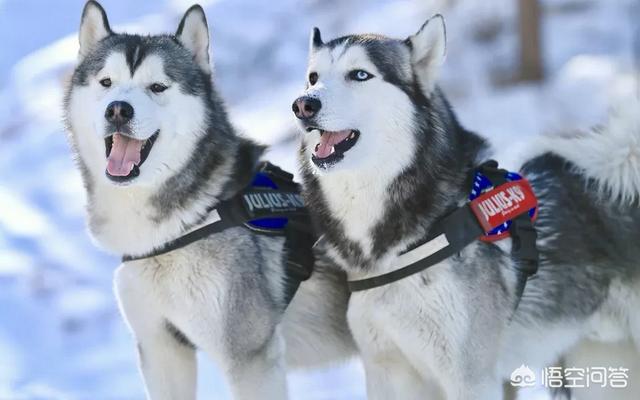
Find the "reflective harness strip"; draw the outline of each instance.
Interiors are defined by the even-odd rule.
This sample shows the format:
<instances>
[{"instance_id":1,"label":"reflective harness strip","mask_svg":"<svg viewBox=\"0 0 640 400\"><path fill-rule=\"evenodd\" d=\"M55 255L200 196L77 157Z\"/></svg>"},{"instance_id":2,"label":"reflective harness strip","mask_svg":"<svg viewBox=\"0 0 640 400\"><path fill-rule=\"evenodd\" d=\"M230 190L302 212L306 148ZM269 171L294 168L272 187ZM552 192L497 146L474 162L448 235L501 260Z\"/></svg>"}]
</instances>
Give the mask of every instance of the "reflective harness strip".
<instances>
[{"instance_id":1,"label":"reflective harness strip","mask_svg":"<svg viewBox=\"0 0 640 400\"><path fill-rule=\"evenodd\" d=\"M399 268L384 274L359 280L348 281L350 292L367 290L389 284L425 270L458 253L471 243L479 239L484 241L493 240L487 235L501 225L509 225L508 232L512 239L512 254L518 273L518 284L516 288L517 308L528 278L536 273L538 268L538 253L536 245L537 236L530 214L537 205L537 200L528 182L524 179L507 182L508 171L498 168L497 162L490 160L478 167L475 172L479 172L489 178L495 188L484 193L435 222L427 236L398 255ZM505 234L499 231L498 239L503 238Z\"/></svg>"},{"instance_id":2,"label":"reflective harness strip","mask_svg":"<svg viewBox=\"0 0 640 400\"><path fill-rule=\"evenodd\" d=\"M314 259L312 249L316 239L308 212L301 200L299 186L293 180L292 175L269 163L265 162L260 165L257 172L267 177L278 189L255 186L249 186L228 200L222 201L210 210L206 219L178 238L166 243L160 248L139 256L125 255L121 258L123 262L138 260L162 255L181 248L212 235L234 227L243 227L258 234L284 237L286 257L285 264L285 274L287 282L285 297L287 305L291 301L300 283L310 277L313 269Z\"/></svg>"}]
</instances>

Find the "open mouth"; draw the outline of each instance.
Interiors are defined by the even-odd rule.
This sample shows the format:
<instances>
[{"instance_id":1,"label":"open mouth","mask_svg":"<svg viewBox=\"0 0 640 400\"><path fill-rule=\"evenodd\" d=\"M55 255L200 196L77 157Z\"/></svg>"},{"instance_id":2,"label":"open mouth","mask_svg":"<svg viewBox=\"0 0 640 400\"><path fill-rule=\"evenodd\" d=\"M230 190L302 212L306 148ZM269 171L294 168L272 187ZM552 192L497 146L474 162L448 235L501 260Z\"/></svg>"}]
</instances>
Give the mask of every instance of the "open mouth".
<instances>
[{"instance_id":1,"label":"open mouth","mask_svg":"<svg viewBox=\"0 0 640 400\"><path fill-rule=\"evenodd\" d=\"M356 144L361 133L357 130L351 129L347 129L339 131L327 131L316 128L308 128L307 131L318 129L320 132L320 140L315 147L311 158L313 163L319 167L325 169L335 164L344 158L344 154Z\"/></svg>"},{"instance_id":2,"label":"open mouth","mask_svg":"<svg viewBox=\"0 0 640 400\"><path fill-rule=\"evenodd\" d=\"M106 137L105 138L106 158L107 156L106 176L113 181L118 182L125 182L134 178L140 174L140 167L146 160L159 134L159 130L146 140L141 140L135 139L118 132Z\"/></svg>"}]
</instances>

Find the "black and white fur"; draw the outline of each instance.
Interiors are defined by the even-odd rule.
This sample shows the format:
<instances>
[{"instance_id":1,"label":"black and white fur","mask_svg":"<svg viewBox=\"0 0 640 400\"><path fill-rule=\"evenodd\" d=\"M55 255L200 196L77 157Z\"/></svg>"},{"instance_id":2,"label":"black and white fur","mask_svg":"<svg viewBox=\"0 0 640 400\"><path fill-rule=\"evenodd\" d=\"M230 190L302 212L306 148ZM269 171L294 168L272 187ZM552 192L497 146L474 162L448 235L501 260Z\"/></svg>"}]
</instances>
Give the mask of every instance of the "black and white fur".
<instances>
[{"instance_id":1,"label":"black and white fur","mask_svg":"<svg viewBox=\"0 0 640 400\"><path fill-rule=\"evenodd\" d=\"M209 209L249 184L264 147L237 136L211 81L211 68L208 54L209 34L203 8L195 5L185 13L175 35L144 36L114 33L100 4L89 0L81 17L79 59L66 97L65 108L70 140L87 190L89 228L97 243L114 254L143 255L178 237L207 218ZM196 386L196 349L201 349L219 365L236 399L287 399L285 366L310 365L344 359L355 353L346 322L347 295L343 272L333 272L327 262L320 259L312 278L302 284L292 303L285 309L283 238L258 235L238 226L166 254L136 261L124 262L115 273L115 289L122 313L136 339L140 366L149 399L194 399ZM146 140L157 133L147 159L139 165L139 175L116 178L106 175L105 139L114 132L105 118L105 108L114 101L127 101L135 111L125 130L131 139ZM157 93L150 88L156 82L167 89Z\"/></svg>"},{"instance_id":2,"label":"black and white fur","mask_svg":"<svg viewBox=\"0 0 640 400\"><path fill-rule=\"evenodd\" d=\"M521 171L532 184L540 205L536 225L541 260L539 274L529 282L514 319L509 322L515 303L516 274L510 252L510 238L493 244L477 241L452 257L422 272L388 285L351 294L347 318L364 362L369 399L502 399L501 383L521 364L543 368L584 338L608 341L631 338L640 346L640 121L637 100L628 106L626 114L614 115L608 125L599 130L564 138L547 139L547 150L525 161ZM425 234L435 220L466 201L471 185L469 177L473 168L491 157L486 140L462 127L435 81L445 56L445 30L442 16L434 16L413 36L401 41L371 34L346 36L324 43L317 28L311 33L307 88L293 106L304 134L299 155L307 200L334 258L354 281L398 269L398 254ZM322 136L349 130L360 134L345 153L333 148L330 163L318 162L314 155Z\"/></svg>"}]
</instances>

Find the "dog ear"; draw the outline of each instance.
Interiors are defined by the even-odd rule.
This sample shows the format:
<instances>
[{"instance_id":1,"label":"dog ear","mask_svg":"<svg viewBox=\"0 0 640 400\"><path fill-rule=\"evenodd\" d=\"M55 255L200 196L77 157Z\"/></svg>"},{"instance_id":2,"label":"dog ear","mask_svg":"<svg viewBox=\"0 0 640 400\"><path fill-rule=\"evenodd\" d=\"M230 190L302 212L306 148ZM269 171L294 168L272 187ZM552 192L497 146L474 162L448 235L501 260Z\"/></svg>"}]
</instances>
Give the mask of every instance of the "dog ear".
<instances>
[{"instance_id":1,"label":"dog ear","mask_svg":"<svg viewBox=\"0 0 640 400\"><path fill-rule=\"evenodd\" d=\"M201 6L196 4L189 8L184 15L179 25L175 35L179 42L193 54L195 60L204 71L210 72L211 69L209 61L209 32L207 23L205 13Z\"/></svg>"},{"instance_id":2,"label":"dog ear","mask_svg":"<svg viewBox=\"0 0 640 400\"><path fill-rule=\"evenodd\" d=\"M436 14L425 22L419 31L415 34L406 39L406 44L410 47L412 68L422 88L427 94L431 92L435 84L439 70L444 61L446 54L446 29L444 19L442 15Z\"/></svg>"},{"instance_id":3,"label":"dog ear","mask_svg":"<svg viewBox=\"0 0 640 400\"><path fill-rule=\"evenodd\" d=\"M311 32L309 42L309 51L310 53L316 50L324 45L319 28L315 27L314 27Z\"/></svg>"},{"instance_id":4,"label":"dog ear","mask_svg":"<svg viewBox=\"0 0 640 400\"><path fill-rule=\"evenodd\" d=\"M84 58L95 46L100 41L113 33L110 28L106 13L100 4L96 1L90 0L86 4L83 10L79 32L79 45L80 43L79 55L80 59Z\"/></svg>"}]
</instances>

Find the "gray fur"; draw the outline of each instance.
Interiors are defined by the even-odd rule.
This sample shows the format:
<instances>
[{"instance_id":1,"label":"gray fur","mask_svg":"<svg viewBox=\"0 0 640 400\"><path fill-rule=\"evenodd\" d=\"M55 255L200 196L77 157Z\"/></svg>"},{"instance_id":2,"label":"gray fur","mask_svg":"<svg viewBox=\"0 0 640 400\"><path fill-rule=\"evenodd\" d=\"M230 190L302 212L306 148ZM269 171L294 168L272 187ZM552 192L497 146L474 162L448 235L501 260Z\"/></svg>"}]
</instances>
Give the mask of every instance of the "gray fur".
<instances>
[{"instance_id":1,"label":"gray fur","mask_svg":"<svg viewBox=\"0 0 640 400\"><path fill-rule=\"evenodd\" d=\"M640 210L637 206L602 200L598 195L595 182L577 173L570 162L548 152L526 162L522 168L523 174L528 177L541 204L536 225L540 238L540 271L529 285L521 303L519 317L553 321L569 318L585 318L597 310L607 298L609 285L613 279L632 281L640 277L640 249L630 243L640 243Z\"/></svg>"}]
</instances>

